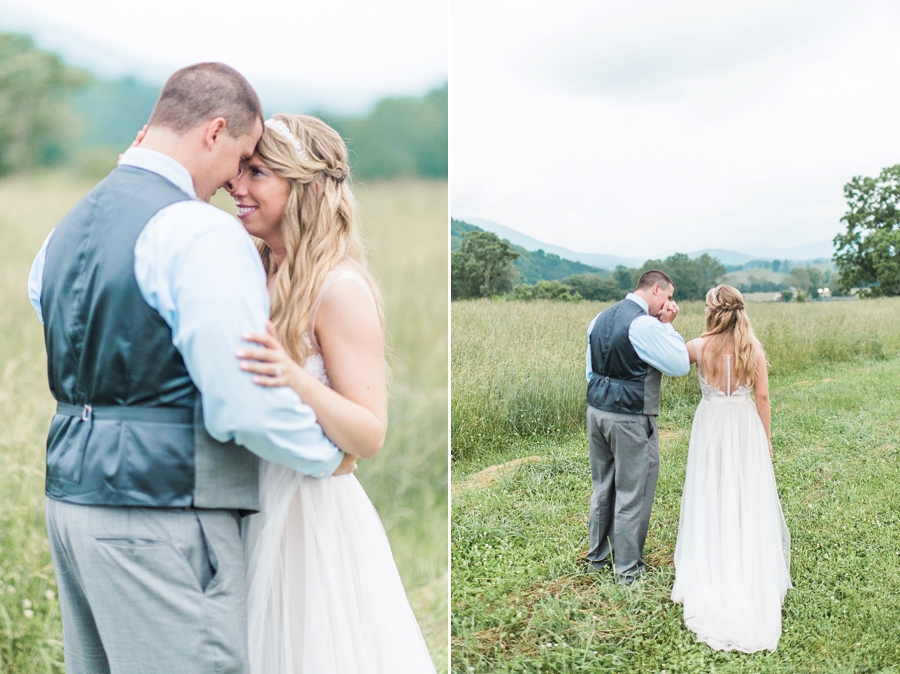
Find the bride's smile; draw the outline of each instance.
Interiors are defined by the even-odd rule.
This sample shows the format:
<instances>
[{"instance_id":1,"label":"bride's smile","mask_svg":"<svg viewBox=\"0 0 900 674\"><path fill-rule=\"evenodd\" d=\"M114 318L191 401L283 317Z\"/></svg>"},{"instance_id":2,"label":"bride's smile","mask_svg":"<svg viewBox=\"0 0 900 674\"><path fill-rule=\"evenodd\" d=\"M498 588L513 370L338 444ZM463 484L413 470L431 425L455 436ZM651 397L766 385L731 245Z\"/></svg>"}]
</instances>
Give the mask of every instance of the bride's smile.
<instances>
[{"instance_id":1,"label":"bride's smile","mask_svg":"<svg viewBox=\"0 0 900 674\"><path fill-rule=\"evenodd\" d=\"M257 154L243 164L237 177L227 183L226 187L236 204L238 217L249 234L265 241L273 248L277 248L277 241L280 237L280 226L290 191L290 186L288 180L278 175L262 162Z\"/></svg>"}]
</instances>

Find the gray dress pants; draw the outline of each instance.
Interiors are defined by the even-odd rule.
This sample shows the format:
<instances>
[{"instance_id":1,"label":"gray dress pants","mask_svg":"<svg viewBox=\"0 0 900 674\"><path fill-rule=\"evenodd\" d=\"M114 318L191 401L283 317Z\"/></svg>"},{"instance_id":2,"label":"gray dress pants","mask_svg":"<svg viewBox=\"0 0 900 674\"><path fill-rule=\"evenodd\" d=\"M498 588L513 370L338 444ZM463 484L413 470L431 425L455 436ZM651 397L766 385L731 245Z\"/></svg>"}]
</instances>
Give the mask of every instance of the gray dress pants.
<instances>
[{"instance_id":1,"label":"gray dress pants","mask_svg":"<svg viewBox=\"0 0 900 674\"><path fill-rule=\"evenodd\" d=\"M592 562L602 561L612 555L617 573L622 576L639 575L643 570L642 558L659 471L659 452L656 416L623 414L601 410L588 406L587 413L590 464L593 486L589 524L590 549L586 558Z\"/></svg>"},{"instance_id":2,"label":"gray dress pants","mask_svg":"<svg viewBox=\"0 0 900 674\"><path fill-rule=\"evenodd\" d=\"M48 531L63 620L66 674L244 674L248 671L245 569L239 531L239 518L234 511L90 506L74 505L47 498L46 510Z\"/></svg>"}]
</instances>

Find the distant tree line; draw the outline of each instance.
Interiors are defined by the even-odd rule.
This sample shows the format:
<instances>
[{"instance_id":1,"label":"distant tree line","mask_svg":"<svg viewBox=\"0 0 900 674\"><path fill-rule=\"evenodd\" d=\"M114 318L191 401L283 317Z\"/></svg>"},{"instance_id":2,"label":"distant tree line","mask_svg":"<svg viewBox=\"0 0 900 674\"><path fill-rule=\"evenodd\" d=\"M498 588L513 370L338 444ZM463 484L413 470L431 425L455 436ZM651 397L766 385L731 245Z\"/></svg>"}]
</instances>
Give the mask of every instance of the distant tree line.
<instances>
[{"instance_id":1,"label":"distant tree line","mask_svg":"<svg viewBox=\"0 0 900 674\"><path fill-rule=\"evenodd\" d=\"M79 126L79 121L69 102L71 95L90 81L89 73L69 67L56 56L34 48L32 40L26 36L0 33L0 173L4 174L44 166L63 163L68 157Z\"/></svg>"},{"instance_id":2,"label":"distant tree line","mask_svg":"<svg viewBox=\"0 0 900 674\"><path fill-rule=\"evenodd\" d=\"M136 133L148 120L161 88L132 78L109 81L95 79L87 72L70 67L57 56L38 50L28 36L0 33L0 173L26 170L39 166L67 164L92 177L101 177L114 167L117 155L132 142ZM350 148L353 177L361 179L383 179L417 176L446 179L448 175L448 87L446 83L421 97L387 98L380 101L369 115L348 117L326 113L318 114L341 133Z\"/></svg>"},{"instance_id":3,"label":"distant tree line","mask_svg":"<svg viewBox=\"0 0 900 674\"><path fill-rule=\"evenodd\" d=\"M417 176L446 179L448 175L448 85L446 83L419 98L387 98L378 103L372 113L363 117L344 118L328 114L319 115L340 132L347 142L353 158L352 169L354 177L363 179L408 177Z\"/></svg>"},{"instance_id":4,"label":"distant tree line","mask_svg":"<svg viewBox=\"0 0 900 674\"><path fill-rule=\"evenodd\" d=\"M658 269L665 272L674 280L676 300L702 299L709 288L715 286L726 272L725 267L715 259L706 254L694 259L679 253L662 260L649 260L640 268L635 269L619 266L613 272L603 271L540 252L536 254L518 248L494 234L459 220L451 220L451 295L452 299L466 299L507 295L515 299L533 299L610 301L621 299L635 287L640 276L649 269ZM528 257L533 266L524 268L534 273L547 273L550 277L539 278L533 283L517 283L524 275L518 263L523 257ZM579 266L576 273L559 278L559 269L568 267L562 263Z\"/></svg>"},{"instance_id":5,"label":"distant tree line","mask_svg":"<svg viewBox=\"0 0 900 674\"><path fill-rule=\"evenodd\" d=\"M503 296L514 299L618 301L635 288L640 275L651 269L662 270L674 280L676 301L703 300L709 288L721 283L728 270L719 260L706 254L693 258L679 252L664 259L647 260L640 268L618 266L613 270L601 270L540 251L528 251L464 221L451 219L451 299ZM826 286L833 295L844 294L841 276L831 270L812 265L804 266L788 259L769 261L754 261L739 268L769 269L786 275L779 281L751 276L735 286L744 293L768 292L781 294L784 300L818 299ZM483 270L486 264L490 267L486 274Z\"/></svg>"}]
</instances>

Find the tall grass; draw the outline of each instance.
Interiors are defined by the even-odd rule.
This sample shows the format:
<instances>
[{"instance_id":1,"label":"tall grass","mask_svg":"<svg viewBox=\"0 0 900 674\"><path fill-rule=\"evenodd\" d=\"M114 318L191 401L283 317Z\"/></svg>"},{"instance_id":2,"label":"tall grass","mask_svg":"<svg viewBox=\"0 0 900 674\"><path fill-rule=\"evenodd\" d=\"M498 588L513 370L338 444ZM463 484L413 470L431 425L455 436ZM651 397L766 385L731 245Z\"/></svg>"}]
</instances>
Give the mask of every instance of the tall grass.
<instances>
[{"instance_id":1,"label":"tall grass","mask_svg":"<svg viewBox=\"0 0 900 674\"><path fill-rule=\"evenodd\" d=\"M385 524L399 568L439 671L447 671L447 611L447 269L446 240L447 187L445 182L411 181L357 185L365 233L370 242L372 260L386 300L386 327L392 351L391 368L393 377L389 432L384 449L375 459L362 463L358 474ZM63 671L60 617L43 518L44 446L54 403L47 389L45 358L41 327L26 297L25 284L31 262L47 233L92 184L56 174L0 180L0 197L5 205L0 217L0 408L4 412L0 428L0 553L0 671L9 674ZM229 198L218 195L216 203L229 208Z\"/></svg>"},{"instance_id":2,"label":"tall grass","mask_svg":"<svg viewBox=\"0 0 900 674\"><path fill-rule=\"evenodd\" d=\"M514 302L481 300L452 303L451 352L452 400L451 429L453 457L463 457L487 447L499 447L521 438L555 437L580 429L584 424L586 327L608 303ZM887 299L852 302L827 302L750 304L748 311L756 333L765 347L773 376L799 371L815 364L882 358L900 353L900 333L895 329L900 300ZM695 377L664 378L662 400L664 415L690 402L698 390ZM700 335L704 325L703 302L685 303L674 325L687 340Z\"/></svg>"}]
</instances>

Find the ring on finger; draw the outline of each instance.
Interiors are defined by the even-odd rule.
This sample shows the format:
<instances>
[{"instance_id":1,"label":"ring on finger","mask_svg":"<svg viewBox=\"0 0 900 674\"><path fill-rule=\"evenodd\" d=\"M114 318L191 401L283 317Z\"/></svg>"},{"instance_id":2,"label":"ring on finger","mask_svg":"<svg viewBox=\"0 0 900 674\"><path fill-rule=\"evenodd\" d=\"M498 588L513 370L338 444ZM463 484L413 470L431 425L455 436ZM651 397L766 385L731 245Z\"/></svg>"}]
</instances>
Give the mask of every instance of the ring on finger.
<instances>
[{"instance_id":1,"label":"ring on finger","mask_svg":"<svg viewBox=\"0 0 900 674\"><path fill-rule=\"evenodd\" d=\"M280 364L276 364L275 369L275 375L276 377L280 377L281 375L281 368Z\"/></svg>"}]
</instances>

